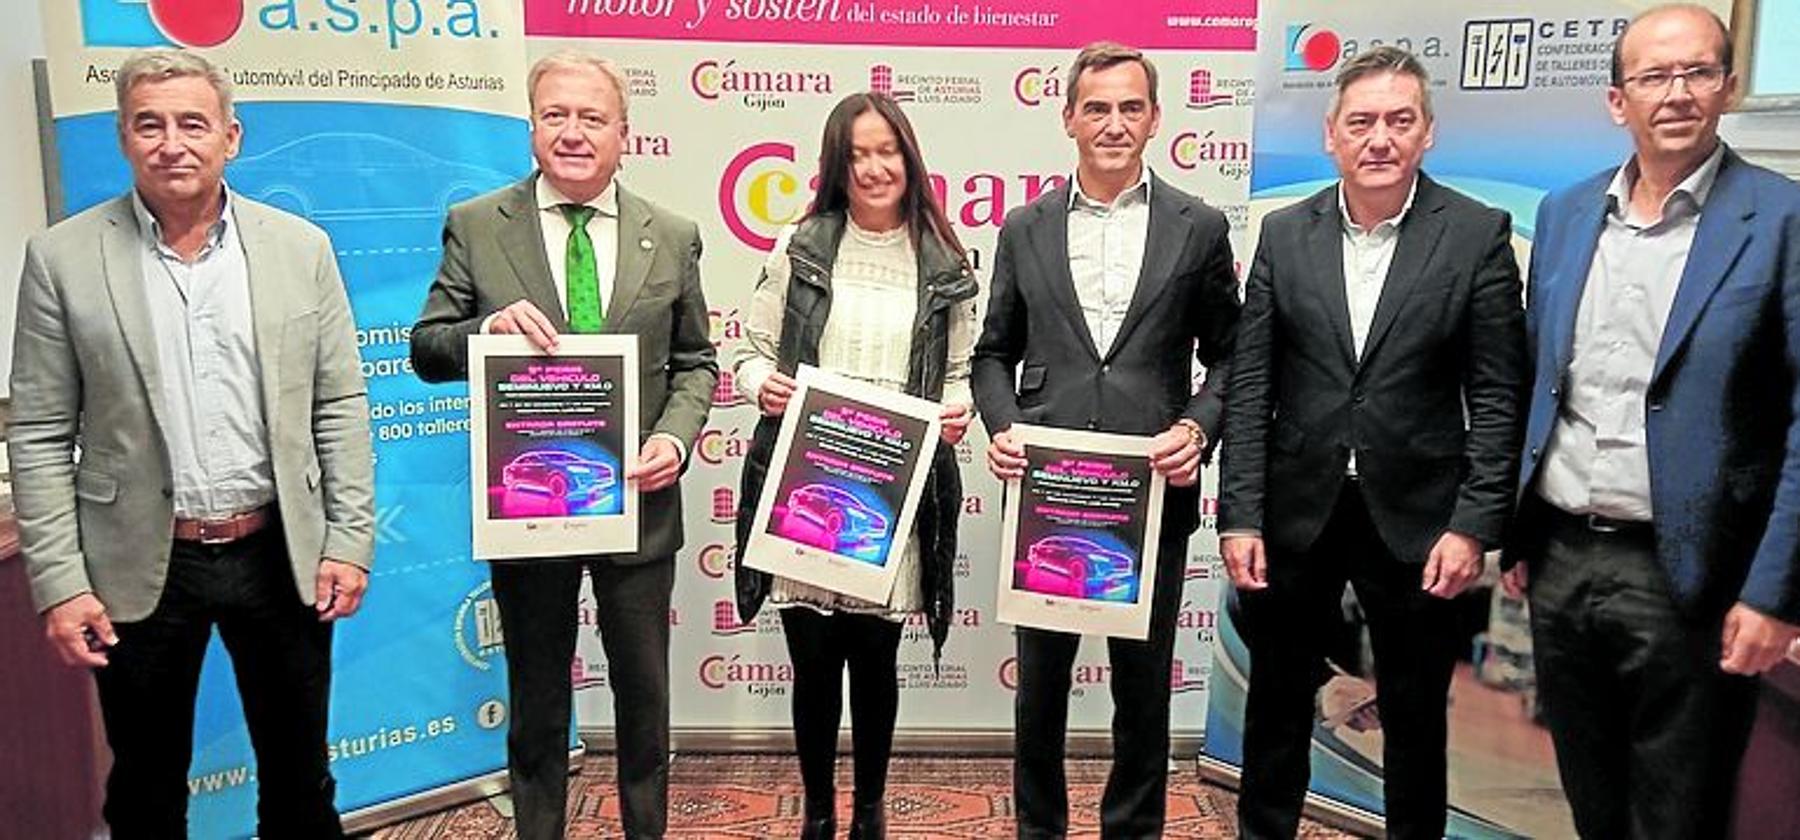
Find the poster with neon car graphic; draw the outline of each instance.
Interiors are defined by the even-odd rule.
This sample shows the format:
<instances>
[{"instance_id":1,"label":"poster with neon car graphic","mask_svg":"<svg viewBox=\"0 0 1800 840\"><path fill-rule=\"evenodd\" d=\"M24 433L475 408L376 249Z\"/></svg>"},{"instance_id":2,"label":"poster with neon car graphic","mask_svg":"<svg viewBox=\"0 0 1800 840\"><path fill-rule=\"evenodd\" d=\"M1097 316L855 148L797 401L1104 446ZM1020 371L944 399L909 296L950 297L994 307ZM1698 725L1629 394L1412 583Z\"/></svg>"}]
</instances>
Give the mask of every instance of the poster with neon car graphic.
<instances>
[{"instance_id":1,"label":"poster with neon car graphic","mask_svg":"<svg viewBox=\"0 0 1800 840\"><path fill-rule=\"evenodd\" d=\"M636 551L638 500L626 473L638 449L637 337L621 335L572 335L560 337L558 355L537 353L522 337L477 335L470 338L471 479L474 557L488 560L589 555Z\"/></svg>"},{"instance_id":2,"label":"poster with neon car graphic","mask_svg":"<svg viewBox=\"0 0 1800 840\"><path fill-rule=\"evenodd\" d=\"M1027 464L1023 478L1008 482L1002 518L1002 567L998 585L998 619L1006 623L1069 632L1139 639L1147 638L1154 585L1164 481L1149 465L1150 438L1038 427L1015 423L1010 433L1024 447Z\"/></svg>"},{"instance_id":3,"label":"poster with neon car graphic","mask_svg":"<svg viewBox=\"0 0 1800 840\"><path fill-rule=\"evenodd\" d=\"M900 559L910 538L911 526L941 428L939 404L802 365L771 458L771 473L765 483L742 562L751 567L877 603L886 603L892 592Z\"/></svg>"}]
</instances>

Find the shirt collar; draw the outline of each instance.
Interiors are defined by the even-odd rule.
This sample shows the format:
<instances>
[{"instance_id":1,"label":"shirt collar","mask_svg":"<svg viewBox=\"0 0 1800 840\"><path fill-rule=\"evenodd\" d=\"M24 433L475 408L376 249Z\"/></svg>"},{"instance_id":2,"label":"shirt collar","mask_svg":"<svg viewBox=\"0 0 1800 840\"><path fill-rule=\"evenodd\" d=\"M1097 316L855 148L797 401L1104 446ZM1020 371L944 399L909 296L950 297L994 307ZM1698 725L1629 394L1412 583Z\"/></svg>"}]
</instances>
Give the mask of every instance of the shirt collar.
<instances>
[{"instance_id":1,"label":"shirt collar","mask_svg":"<svg viewBox=\"0 0 1800 840\"><path fill-rule=\"evenodd\" d=\"M1069 178L1070 194L1068 209L1087 208L1105 211L1131 203L1141 202L1148 203L1152 180L1150 168L1146 163L1140 166L1140 176L1134 184L1120 193L1110 204L1087 196L1081 187L1078 176L1072 173Z\"/></svg>"},{"instance_id":2,"label":"shirt collar","mask_svg":"<svg viewBox=\"0 0 1800 840\"><path fill-rule=\"evenodd\" d=\"M141 194L134 188L131 193L133 211L141 233L154 246L160 250L168 250L163 241L161 226L142 198ZM216 247L224 241L228 226L234 223L233 196L232 192L228 187L221 185L222 196L220 217L208 230L206 239L208 248Z\"/></svg>"},{"instance_id":3,"label":"shirt collar","mask_svg":"<svg viewBox=\"0 0 1800 840\"><path fill-rule=\"evenodd\" d=\"M1666 219L1680 213L1679 207L1688 206L1695 215L1703 205L1715 182L1722 163L1725 145L1722 141L1716 143L1714 151L1691 173L1673 188L1662 204L1662 217ZM1637 159L1635 155L1618 169L1607 190L1608 214L1616 218L1627 219L1631 192L1639 173Z\"/></svg>"},{"instance_id":4,"label":"shirt collar","mask_svg":"<svg viewBox=\"0 0 1800 840\"><path fill-rule=\"evenodd\" d=\"M536 181L536 200L540 210L558 210L560 205L573 204L584 204L595 209L599 215L617 217L618 213L618 205L617 196L618 188L616 179L609 182L602 192L587 202L576 202L563 195L541 172Z\"/></svg>"},{"instance_id":5,"label":"shirt collar","mask_svg":"<svg viewBox=\"0 0 1800 840\"><path fill-rule=\"evenodd\" d=\"M1369 234L1379 232L1385 229L1397 229L1413 205L1420 177L1415 173L1414 177L1406 198L1400 210L1393 216L1377 223L1367 230L1359 228L1352 219L1348 206L1343 184L1340 179L1337 190L1337 203L1344 229L1353 233Z\"/></svg>"}]
</instances>

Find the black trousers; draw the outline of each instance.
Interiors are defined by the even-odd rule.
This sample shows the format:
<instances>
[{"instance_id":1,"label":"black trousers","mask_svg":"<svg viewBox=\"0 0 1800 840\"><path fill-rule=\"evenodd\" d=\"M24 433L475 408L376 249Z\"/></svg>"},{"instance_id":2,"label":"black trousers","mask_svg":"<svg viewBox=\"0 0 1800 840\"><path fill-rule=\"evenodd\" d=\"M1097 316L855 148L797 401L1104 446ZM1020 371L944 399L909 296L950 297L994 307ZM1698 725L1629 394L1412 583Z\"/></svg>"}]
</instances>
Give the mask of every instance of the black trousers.
<instances>
[{"instance_id":1,"label":"black trousers","mask_svg":"<svg viewBox=\"0 0 1800 840\"><path fill-rule=\"evenodd\" d=\"M565 834L568 774L568 741L572 704L571 669L578 629L578 592L583 568L589 571L602 645L608 664L608 683L613 691L621 818L627 838L660 838L666 830L669 723L669 611L674 572L672 557L627 566L604 560L501 562L491 564L491 576L505 640L511 712L508 734L508 769L520 840L560 840Z\"/></svg>"},{"instance_id":2,"label":"black trousers","mask_svg":"<svg viewBox=\"0 0 1800 840\"><path fill-rule=\"evenodd\" d=\"M143 620L114 624L119 643L108 652L109 664L95 671L101 710L114 761L107 780L104 813L115 839L187 837L188 774L191 760L196 698L204 655L215 625L230 656L256 760L258 835L264 838L341 838L326 748L332 628L299 599L280 528L273 526L244 539L218 546L175 541L163 592L154 611Z\"/></svg>"},{"instance_id":3,"label":"black trousers","mask_svg":"<svg viewBox=\"0 0 1800 840\"><path fill-rule=\"evenodd\" d=\"M1246 709L1244 763L1238 810L1240 836L1251 838L1294 838L1310 774L1309 758L1315 715L1315 698L1324 670L1322 658L1338 616L1345 583L1352 585L1368 622L1375 662L1376 704L1382 725L1387 833L1391 838L1443 838L1447 814L1447 701L1456 654L1460 647L1452 604L1420 589L1425 558L1395 559L1377 534L1356 481L1346 481L1326 526L1312 548L1302 552L1269 552L1267 589L1240 593L1242 629L1252 658Z\"/></svg>"},{"instance_id":4,"label":"black trousers","mask_svg":"<svg viewBox=\"0 0 1800 840\"><path fill-rule=\"evenodd\" d=\"M1756 712L1757 681L1720 671L1722 615L1696 616L1678 608L1648 529L1634 533L1597 533L1574 517L1552 513L1545 550L1531 562L1529 596L1540 707L1553 736L1562 782L1580 834L1588 838L1709 838L1726 836L1739 762L1747 745Z\"/></svg>"},{"instance_id":5,"label":"black trousers","mask_svg":"<svg viewBox=\"0 0 1800 840\"><path fill-rule=\"evenodd\" d=\"M1187 550L1187 534L1165 532L1158 550L1158 568L1147 640L1107 639L1111 673L1113 760L1101 804L1101 827L1104 838L1160 837L1164 821L1169 753L1170 685L1176 614L1182 593ZM1081 641L1080 635L1022 627L1016 630L1019 684L1015 697L1015 743L1014 792L1019 838L1062 838L1068 831L1068 803L1064 762L1071 669Z\"/></svg>"},{"instance_id":6,"label":"black trousers","mask_svg":"<svg viewBox=\"0 0 1800 840\"><path fill-rule=\"evenodd\" d=\"M795 739L805 792L805 817L812 821L833 816L835 803L835 768L842 706L844 671L848 665L854 772L853 803L858 814L878 815L882 807L898 707L897 651L903 628L900 623L877 616L837 612L826 615L804 607L789 607L779 611L794 672L792 714Z\"/></svg>"}]
</instances>

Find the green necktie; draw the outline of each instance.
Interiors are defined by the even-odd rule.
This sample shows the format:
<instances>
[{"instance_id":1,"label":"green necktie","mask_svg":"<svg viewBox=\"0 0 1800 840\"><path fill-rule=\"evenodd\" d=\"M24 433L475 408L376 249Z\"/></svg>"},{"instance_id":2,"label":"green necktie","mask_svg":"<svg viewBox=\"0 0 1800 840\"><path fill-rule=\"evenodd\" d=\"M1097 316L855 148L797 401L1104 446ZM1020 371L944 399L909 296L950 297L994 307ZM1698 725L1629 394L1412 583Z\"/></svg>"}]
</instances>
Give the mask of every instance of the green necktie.
<instances>
[{"instance_id":1,"label":"green necktie","mask_svg":"<svg viewBox=\"0 0 1800 840\"><path fill-rule=\"evenodd\" d=\"M597 210L588 205L564 204L559 207L571 226L566 249L566 288L568 320L571 333L599 333L603 322L603 306L600 298L596 259L593 243L585 227Z\"/></svg>"}]
</instances>

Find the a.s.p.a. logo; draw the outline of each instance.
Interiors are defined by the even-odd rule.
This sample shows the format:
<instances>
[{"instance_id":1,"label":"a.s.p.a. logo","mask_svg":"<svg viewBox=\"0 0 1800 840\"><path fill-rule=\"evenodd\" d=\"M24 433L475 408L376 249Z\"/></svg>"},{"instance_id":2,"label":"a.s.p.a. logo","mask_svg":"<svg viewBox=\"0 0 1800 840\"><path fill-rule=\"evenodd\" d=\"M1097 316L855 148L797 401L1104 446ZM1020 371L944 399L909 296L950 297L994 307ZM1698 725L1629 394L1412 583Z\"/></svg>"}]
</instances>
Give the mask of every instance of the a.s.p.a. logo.
<instances>
[{"instance_id":1,"label":"a.s.p.a. logo","mask_svg":"<svg viewBox=\"0 0 1800 840\"><path fill-rule=\"evenodd\" d=\"M379 39L395 51L414 38L457 40L498 38L502 33L485 24L480 0L258 0L250 9L243 0L79 0L84 45L92 47L218 46L233 38L247 22L261 32L288 35Z\"/></svg>"},{"instance_id":2,"label":"a.s.p.a. logo","mask_svg":"<svg viewBox=\"0 0 1800 840\"><path fill-rule=\"evenodd\" d=\"M92 47L145 47L183 45L197 47L210 47L223 43L236 33L244 19L243 0L79 0L84 45Z\"/></svg>"},{"instance_id":3,"label":"a.s.p.a. logo","mask_svg":"<svg viewBox=\"0 0 1800 840\"><path fill-rule=\"evenodd\" d=\"M1283 69L1287 71L1301 71L1324 72L1335 66L1341 55L1341 40L1336 32L1308 23L1288 24L1285 30L1285 53Z\"/></svg>"}]
</instances>

